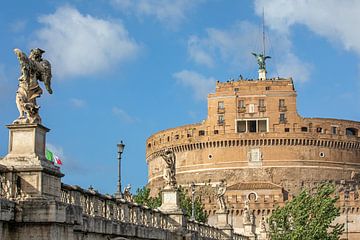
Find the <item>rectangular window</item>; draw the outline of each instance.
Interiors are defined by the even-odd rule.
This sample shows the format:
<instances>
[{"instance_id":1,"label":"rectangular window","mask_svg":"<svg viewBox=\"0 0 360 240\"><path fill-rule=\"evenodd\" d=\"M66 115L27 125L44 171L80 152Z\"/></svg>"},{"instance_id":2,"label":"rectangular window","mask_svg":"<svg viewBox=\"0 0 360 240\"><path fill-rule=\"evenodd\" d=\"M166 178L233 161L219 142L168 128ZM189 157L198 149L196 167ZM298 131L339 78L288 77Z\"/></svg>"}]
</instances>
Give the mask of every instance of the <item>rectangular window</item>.
<instances>
[{"instance_id":1,"label":"rectangular window","mask_svg":"<svg viewBox=\"0 0 360 240\"><path fill-rule=\"evenodd\" d=\"M219 133L219 131L218 130L214 130L214 133L215 135Z\"/></svg>"},{"instance_id":2,"label":"rectangular window","mask_svg":"<svg viewBox=\"0 0 360 240\"><path fill-rule=\"evenodd\" d=\"M224 115L220 114L222 115L218 115L218 123L219 125L223 125L225 120L224 119Z\"/></svg>"},{"instance_id":3,"label":"rectangular window","mask_svg":"<svg viewBox=\"0 0 360 240\"><path fill-rule=\"evenodd\" d=\"M244 100L239 100L238 105L239 108L245 108L245 104Z\"/></svg>"},{"instance_id":4,"label":"rectangular window","mask_svg":"<svg viewBox=\"0 0 360 240\"><path fill-rule=\"evenodd\" d=\"M240 133L246 132L246 121L237 121L237 132Z\"/></svg>"},{"instance_id":5,"label":"rectangular window","mask_svg":"<svg viewBox=\"0 0 360 240\"><path fill-rule=\"evenodd\" d=\"M205 131L203 130L199 130L199 136L205 136Z\"/></svg>"},{"instance_id":6,"label":"rectangular window","mask_svg":"<svg viewBox=\"0 0 360 240\"><path fill-rule=\"evenodd\" d=\"M307 132L308 130L308 128L306 127L301 127L301 131L303 132Z\"/></svg>"},{"instance_id":7,"label":"rectangular window","mask_svg":"<svg viewBox=\"0 0 360 240\"><path fill-rule=\"evenodd\" d=\"M267 132L267 121L265 120L259 120L258 123L258 128L259 132Z\"/></svg>"},{"instance_id":8,"label":"rectangular window","mask_svg":"<svg viewBox=\"0 0 360 240\"><path fill-rule=\"evenodd\" d=\"M259 99L259 107L264 107L265 105L264 99Z\"/></svg>"},{"instance_id":9,"label":"rectangular window","mask_svg":"<svg viewBox=\"0 0 360 240\"><path fill-rule=\"evenodd\" d=\"M224 102L223 101L219 101L218 104L218 109L224 109Z\"/></svg>"},{"instance_id":10,"label":"rectangular window","mask_svg":"<svg viewBox=\"0 0 360 240\"><path fill-rule=\"evenodd\" d=\"M248 132L257 132L257 121L255 120L250 120L247 122L248 128Z\"/></svg>"},{"instance_id":11,"label":"rectangular window","mask_svg":"<svg viewBox=\"0 0 360 240\"><path fill-rule=\"evenodd\" d=\"M286 123L286 117L285 113L280 113L279 122L282 123Z\"/></svg>"},{"instance_id":12,"label":"rectangular window","mask_svg":"<svg viewBox=\"0 0 360 240\"><path fill-rule=\"evenodd\" d=\"M333 126L332 125L331 130L332 134L337 134L337 127Z\"/></svg>"},{"instance_id":13,"label":"rectangular window","mask_svg":"<svg viewBox=\"0 0 360 240\"><path fill-rule=\"evenodd\" d=\"M285 99L279 99L279 107L285 107Z\"/></svg>"},{"instance_id":14,"label":"rectangular window","mask_svg":"<svg viewBox=\"0 0 360 240\"><path fill-rule=\"evenodd\" d=\"M286 131L284 132L289 132L291 130L288 128L283 129Z\"/></svg>"},{"instance_id":15,"label":"rectangular window","mask_svg":"<svg viewBox=\"0 0 360 240\"><path fill-rule=\"evenodd\" d=\"M263 132L268 132L268 124L267 119L258 119L260 120L255 119L253 120L237 120L236 124L237 126L236 130L238 134L239 133L243 133L246 132L250 133Z\"/></svg>"}]
</instances>

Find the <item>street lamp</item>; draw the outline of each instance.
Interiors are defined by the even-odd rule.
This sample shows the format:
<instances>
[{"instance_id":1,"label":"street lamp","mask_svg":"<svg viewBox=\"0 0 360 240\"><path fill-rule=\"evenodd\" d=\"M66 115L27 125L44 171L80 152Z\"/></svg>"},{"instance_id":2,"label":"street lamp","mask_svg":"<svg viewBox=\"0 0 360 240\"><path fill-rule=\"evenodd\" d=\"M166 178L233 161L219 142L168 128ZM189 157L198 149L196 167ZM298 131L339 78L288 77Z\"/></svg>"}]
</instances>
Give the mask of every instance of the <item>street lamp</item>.
<instances>
[{"instance_id":1,"label":"street lamp","mask_svg":"<svg viewBox=\"0 0 360 240\"><path fill-rule=\"evenodd\" d=\"M192 207L191 220L195 220L195 183L193 182L191 183L191 187L192 203Z\"/></svg>"},{"instance_id":2,"label":"street lamp","mask_svg":"<svg viewBox=\"0 0 360 240\"><path fill-rule=\"evenodd\" d=\"M123 141L119 141L121 142L118 144L117 143L118 153L118 178L117 191L115 195L115 197L119 199L123 197L122 195L121 186L121 156L123 152L125 145L124 143L123 145Z\"/></svg>"}]
</instances>

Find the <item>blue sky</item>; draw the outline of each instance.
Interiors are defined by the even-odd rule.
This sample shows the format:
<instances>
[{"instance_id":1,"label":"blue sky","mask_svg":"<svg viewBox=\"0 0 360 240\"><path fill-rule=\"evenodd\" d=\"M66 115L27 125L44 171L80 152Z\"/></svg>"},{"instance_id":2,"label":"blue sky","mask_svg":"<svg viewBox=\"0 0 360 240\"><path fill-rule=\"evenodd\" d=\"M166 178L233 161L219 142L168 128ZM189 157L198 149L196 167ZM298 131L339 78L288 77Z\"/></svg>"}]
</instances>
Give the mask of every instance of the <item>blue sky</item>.
<instances>
[{"instance_id":1,"label":"blue sky","mask_svg":"<svg viewBox=\"0 0 360 240\"><path fill-rule=\"evenodd\" d=\"M145 160L145 142L147 137L160 130L200 121L206 118L207 105L206 94L214 90L216 80L224 81L242 75L246 78L255 78L257 74L257 64L250 52L261 50L261 15L264 7L267 39L266 44L267 53L273 57L268 62L268 76L293 77L298 93L298 112L305 117L325 117L356 120L360 120L360 33L356 30L360 21L360 2L355 0L341 1L306 1L262 0L248 1L226 0L112 0L26 1L15 0L0 2L0 99L2 107L0 117L0 155L7 155L8 132L5 125L11 123L18 115L15 103L15 95L20 68L12 48L19 48L28 53L31 48L39 47L47 51L43 57L51 61L53 68L53 96L46 93L39 99L43 124L52 130L47 135L48 146L63 159L64 182L86 187L90 185L104 193L113 193L116 189L117 172L116 145L122 139L126 145L123 157L123 186L131 182L133 190L147 183L147 168Z\"/></svg>"}]
</instances>

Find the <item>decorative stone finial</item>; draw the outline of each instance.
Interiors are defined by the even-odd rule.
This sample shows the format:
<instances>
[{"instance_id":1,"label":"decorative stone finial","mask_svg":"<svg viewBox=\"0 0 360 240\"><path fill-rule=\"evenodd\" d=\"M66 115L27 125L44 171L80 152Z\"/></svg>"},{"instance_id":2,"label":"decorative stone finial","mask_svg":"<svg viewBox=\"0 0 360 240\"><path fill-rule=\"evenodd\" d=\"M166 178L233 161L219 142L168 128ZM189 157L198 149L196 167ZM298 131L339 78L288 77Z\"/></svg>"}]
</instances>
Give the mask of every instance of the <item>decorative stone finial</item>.
<instances>
[{"instance_id":1,"label":"decorative stone finial","mask_svg":"<svg viewBox=\"0 0 360 240\"><path fill-rule=\"evenodd\" d=\"M39 85L38 81L44 82L45 87L50 94L52 94L51 83L52 74L51 73L51 65L49 61L42 59L42 55L45 51L39 48L36 48L31 50L29 57L19 49L14 49L15 54L16 54L20 64L21 74L19 78L19 82L18 89L16 93L16 102L18 110L20 115L14 122L14 124L35 123L41 123L41 119L39 114L39 110L40 106L36 104L36 99L42 95L43 91Z\"/></svg>"}]
</instances>

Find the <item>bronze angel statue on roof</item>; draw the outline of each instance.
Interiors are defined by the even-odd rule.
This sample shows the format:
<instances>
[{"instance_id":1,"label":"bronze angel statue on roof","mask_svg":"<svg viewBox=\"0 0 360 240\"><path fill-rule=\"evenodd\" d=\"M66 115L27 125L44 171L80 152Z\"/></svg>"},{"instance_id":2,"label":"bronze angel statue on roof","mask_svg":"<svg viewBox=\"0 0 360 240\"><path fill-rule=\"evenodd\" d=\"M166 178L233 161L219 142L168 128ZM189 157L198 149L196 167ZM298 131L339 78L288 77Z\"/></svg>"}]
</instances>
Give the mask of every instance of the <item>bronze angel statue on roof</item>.
<instances>
[{"instance_id":1,"label":"bronze angel statue on roof","mask_svg":"<svg viewBox=\"0 0 360 240\"><path fill-rule=\"evenodd\" d=\"M272 58L269 56L264 56L266 55L259 53L261 54L252 53L252 55L254 55L257 60L259 66L259 70L266 70L266 65L265 63L266 59Z\"/></svg>"},{"instance_id":2,"label":"bronze angel statue on roof","mask_svg":"<svg viewBox=\"0 0 360 240\"><path fill-rule=\"evenodd\" d=\"M41 123L41 119L39 115L39 110L40 106L37 105L36 99L42 95L43 91L39 85L39 81L44 82L45 87L50 94L52 94L51 83L52 74L51 73L51 66L50 62L42 58L42 55L45 51L39 48L35 48L30 50L30 54L27 58L27 55L19 49L14 49L15 54L16 54L20 64L21 76L18 78L19 82L18 89L16 93L16 102L19 113L19 117L14 121L15 124L34 123Z\"/></svg>"}]
</instances>

